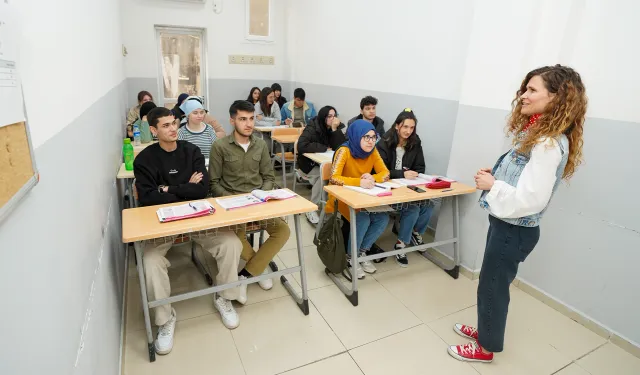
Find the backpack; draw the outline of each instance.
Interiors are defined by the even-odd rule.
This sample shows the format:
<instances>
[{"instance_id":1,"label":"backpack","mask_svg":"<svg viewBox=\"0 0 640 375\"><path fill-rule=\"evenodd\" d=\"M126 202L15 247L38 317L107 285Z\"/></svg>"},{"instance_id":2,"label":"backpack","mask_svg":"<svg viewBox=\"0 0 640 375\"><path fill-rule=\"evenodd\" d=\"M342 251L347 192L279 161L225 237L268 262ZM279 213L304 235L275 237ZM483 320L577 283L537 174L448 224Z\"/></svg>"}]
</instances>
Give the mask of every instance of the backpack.
<instances>
[{"instance_id":1,"label":"backpack","mask_svg":"<svg viewBox=\"0 0 640 375\"><path fill-rule=\"evenodd\" d=\"M322 226L316 239L314 239L314 243L317 247L318 256L329 271L335 274L341 273L347 266L347 260L344 248L344 240L341 227L338 218L338 203L336 199L334 213Z\"/></svg>"}]
</instances>

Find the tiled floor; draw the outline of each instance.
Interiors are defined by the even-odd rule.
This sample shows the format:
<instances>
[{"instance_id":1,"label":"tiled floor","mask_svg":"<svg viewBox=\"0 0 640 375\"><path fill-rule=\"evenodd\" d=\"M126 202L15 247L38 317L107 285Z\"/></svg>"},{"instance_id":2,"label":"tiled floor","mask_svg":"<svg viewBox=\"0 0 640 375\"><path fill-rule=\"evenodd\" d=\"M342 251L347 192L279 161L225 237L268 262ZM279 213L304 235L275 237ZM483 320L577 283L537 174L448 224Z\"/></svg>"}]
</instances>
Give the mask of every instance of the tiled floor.
<instances>
[{"instance_id":1,"label":"tiled floor","mask_svg":"<svg viewBox=\"0 0 640 375\"><path fill-rule=\"evenodd\" d=\"M640 375L640 360L523 292L513 287L505 349L491 364L469 364L456 361L447 354L446 345L466 342L450 329L455 322L474 323L476 319L475 298L477 284L462 276L456 281L415 252L410 255L410 266L402 270L392 258L378 265L378 272L360 283L360 305L354 308L325 274L312 243L314 229L302 219L311 312L305 317L276 279L272 290L264 291L255 284L249 286L248 306L236 306L242 322L237 329L230 331L223 326L209 296L174 304L178 318L173 352L166 356L158 356L155 363L148 362L139 288L133 260L129 272L124 375L175 374L268 375L272 374L305 375L335 374L340 375L434 374L487 375L553 374L566 375ZM184 252L172 249L169 255L172 286L174 294L206 286ZM275 260L280 267L298 265L293 236ZM386 248L394 239L389 229L380 242ZM215 271L214 260L201 254ZM299 277L288 278L299 289ZM309 191L303 186L298 191L306 196Z\"/></svg>"}]
</instances>

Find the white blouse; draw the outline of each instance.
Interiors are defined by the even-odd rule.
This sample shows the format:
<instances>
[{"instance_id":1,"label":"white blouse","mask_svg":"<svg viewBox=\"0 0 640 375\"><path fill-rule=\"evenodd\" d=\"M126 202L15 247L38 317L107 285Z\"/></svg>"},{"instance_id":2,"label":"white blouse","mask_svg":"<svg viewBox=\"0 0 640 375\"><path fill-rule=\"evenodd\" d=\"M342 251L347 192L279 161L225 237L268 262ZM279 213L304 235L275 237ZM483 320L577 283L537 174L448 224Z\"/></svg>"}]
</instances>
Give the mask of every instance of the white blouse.
<instances>
[{"instance_id":1,"label":"white blouse","mask_svg":"<svg viewBox=\"0 0 640 375\"><path fill-rule=\"evenodd\" d=\"M548 138L533 147L529 161L525 166L515 187L497 179L486 198L491 213L498 218L517 218L524 217L541 212L547 205L551 197L556 180L556 172L562 158L560 146L555 140Z\"/></svg>"}]
</instances>

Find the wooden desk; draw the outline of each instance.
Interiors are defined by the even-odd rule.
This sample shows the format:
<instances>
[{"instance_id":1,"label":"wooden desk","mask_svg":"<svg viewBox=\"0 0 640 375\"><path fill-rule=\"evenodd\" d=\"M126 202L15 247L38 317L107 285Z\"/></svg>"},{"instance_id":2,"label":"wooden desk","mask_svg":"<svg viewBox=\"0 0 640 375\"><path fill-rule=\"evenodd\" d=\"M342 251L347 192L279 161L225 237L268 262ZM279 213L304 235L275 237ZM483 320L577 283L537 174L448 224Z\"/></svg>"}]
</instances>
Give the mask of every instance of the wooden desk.
<instances>
[{"instance_id":1,"label":"wooden desk","mask_svg":"<svg viewBox=\"0 0 640 375\"><path fill-rule=\"evenodd\" d=\"M160 223L156 214L158 208L171 205L150 206L123 210L122 217L122 241L126 243L134 241L134 246L140 285L143 309L150 361L155 361L155 351L150 321L149 309L155 307L215 293L227 289L264 280L278 277L285 288L294 299L305 316L309 314L306 276L300 219L301 214L317 210L317 206L297 195L297 197L281 201L271 201L258 206L253 206L227 211L220 207L214 198L207 199L216 209L215 213L208 216L165 223ZM170 236L220 228L256 221L277 218L294 214L296 242L300 265L282 270L271 269L275 272L227 284L215 286L174 296L160 300L148 301L143 256L143 241ZM300 276L302 291L301 296L296 292L284 275L296 273L300 271Z\"/></svg>"},{"instance_id":2,"label":"wooden desk","mask_svg":"<svg viewBox=\"0 0 640 375\"><path fill-rule=\"evenodd\" d=\"M453 220L453 238L421 245L407 247L403 249L384 252L385 253L360 257L361 260L370 260L393 256L413 251L423 250L448 244L453 244L454 250L453 266L446 265L426 252L422 253L425 257L442 268L446 272L456 280L459 275L460 256L459 251L459 209L458 196L466 194L472 194L476 192L476 188L460 183L452 183L451 190L447 189L431 190L421 186L427 192L423 193L415 192L405 187L392 190L392 196L376 197L361 193L341 186L331 185L323 187L326 192L349 206L350 218L351 257L356 265L359 261L356 236L357 231L356 222L356 210L388 205L419 205L426 200L440 198L452 198ZM357 277L352 277L351 288L346 287L332 272L324 270L354 306L358 305Z\"/></svg>"},{"instance_id":3,"label":"wooden desk","mask_svg":"<svg viewBox=\"0 0 640 375\"><path fill-rule=\"evenodd\" d=\"M286 188L286 174L285 153L284 144L292 144L296 142L299 138L301 134L293 134L289 135L276 135L271 137L272 141L275 141L281 144L281 157L282 173L282 177L283 183L282 188ZM293 169L295 175L295 171L296 155L295 150L294 149Z\"/></svg>"},{"instance_id":4,"label":"wooden desk","mask_svg":"<svg viewBox=\"0 0 640 375\"><path fill-rule=\"evenodd\" d=\"M303 155L313 161L319 164L330 163L332 163L333 155L330 156L325 153L304 153Z\"/></svg>"},{"instance_id":5,"label":"wooden desk","mask_svg":"<svg viewBox=\"0 0 640 375\"><path fill-rule=\"evenodd\" d=\"M151 141L153 142L145 143L141 143L141 145L137 146L134 145L132 141L132 145L134 150L134 159L136 158L139 153L147 147L154 144L158 142L159 141Z\"/></svg>"}]
</instances>

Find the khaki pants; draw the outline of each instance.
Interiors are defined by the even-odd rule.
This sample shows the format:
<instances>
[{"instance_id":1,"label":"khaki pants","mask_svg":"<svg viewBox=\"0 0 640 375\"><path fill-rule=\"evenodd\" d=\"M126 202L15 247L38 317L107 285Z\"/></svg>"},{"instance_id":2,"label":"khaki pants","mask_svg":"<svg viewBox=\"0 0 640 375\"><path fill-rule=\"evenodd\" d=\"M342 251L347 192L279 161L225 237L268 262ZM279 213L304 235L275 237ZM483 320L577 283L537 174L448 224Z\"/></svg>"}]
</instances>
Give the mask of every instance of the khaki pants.
<instances>
[{"instance_id":1,"label":"khaki pants","mask_svg":"<svg viewBox=\"0 0 640 375\"><path fill-rule=\"evenodd\" d=\"M282 248L288 240L290 235L290 229L287 223L279 218L275 218L275 226L270 218L266 230L269 235L269 237L256 253L252 246L246 239L246 233L243 229L237 232L238 237L242 243L242 249L241 258L246 261L245 269L253 276L259 276L265 270L269 263Z\"/></svg>"},{"instance_id":2,"label":"khaki pants","mask_svg":"<svg viewBox=\"0 0 640 375\"><path fill-rule=\"evenodd\" d=\"M218 273L215 278L216 285L227 284L238 280L237 272L239 260L242 249L242 244L233 232L223 233L211 236L192 237L193 241L211 254L217 262ZM156 243L152 240L144 243L143 263L145 271L148 298L152 301L167 298L171 295L171 290L168 269L171 265L165 256L173 244L173 238L164 243ZM159 326L163 325L171 318L171 304L155 307L155 324ZM230 288L217 293L227 300L235 300L238 296L238 288Z\"/></svg>"}]
</instances>

